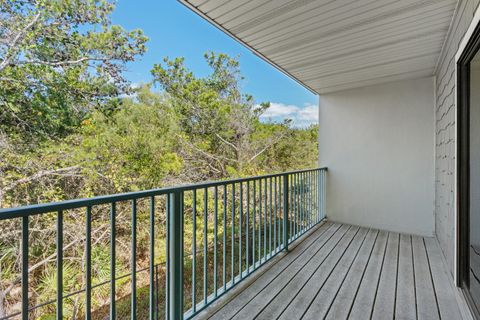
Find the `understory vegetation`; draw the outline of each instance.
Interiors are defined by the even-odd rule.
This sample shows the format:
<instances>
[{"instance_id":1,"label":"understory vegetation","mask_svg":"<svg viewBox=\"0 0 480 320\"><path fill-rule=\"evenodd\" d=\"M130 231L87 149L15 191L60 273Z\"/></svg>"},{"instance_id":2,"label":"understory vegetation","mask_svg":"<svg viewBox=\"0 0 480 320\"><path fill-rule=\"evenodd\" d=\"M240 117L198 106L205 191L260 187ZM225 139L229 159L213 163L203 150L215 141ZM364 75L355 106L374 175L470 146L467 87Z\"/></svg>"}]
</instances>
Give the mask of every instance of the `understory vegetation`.
<instances>
[{"instance_id":1,"label":"understory vegetation","mask_svg":"<svg viewBox=\"0 0 480 320\"><path fill-rule=\"evenodd\" d=\"M0 149L0 209L10 207L164 187L196 182L248 176L314 167L317 160L318 125L297 129L289 119L279 123L262 121L261 116L270 106L268 102L261 103L242 91L242 76L238 60L221 53L206 52L205 61L211 72L200 78L186 67L183 58L164 59L152 66L150 82L134 86L123 77L127 64L145 54L148 39L141 30L127 30L112 24L109 17L114 9L114 3L104 0L51 1L47 0L0 0ZM43 305L31 311L31 318L50 319L55 316L56 274L56 213L29 218L29 300L31 307ZM70 319L84 318L85 289L85 210L69 210L64 216L64 294L69 296L64 300L65 317ZM19 219L0 220L0 318L19 312L21 308L21 231ZM110 277L109 206L97 206L92 213L92 284L96 286L92 300L94 318L103 319L108 312L109 286L100 284ZM115 262L117 275L128 274L131 267L131 209L128 203L119 203L117 209L117 258ZM138 201L137 270L148 267L149 229L149 202ZM164 291L165 234L165 200L159 199L157 205L155 261L159 266L158 291ZM130 277L118 280L117 294L119 314L128 318L129 311ZM148 310L148 272L138 272L138 310ZM192 222L186 219L185 250L192 244ZM203 216L197 216L197 239L202 239ZM213 242L212 230L208 228L208 245ZM187 256L186 269L191 268L192 257ZM191 214L192 202L185 212Z\"/></svg>"}]
</instances>

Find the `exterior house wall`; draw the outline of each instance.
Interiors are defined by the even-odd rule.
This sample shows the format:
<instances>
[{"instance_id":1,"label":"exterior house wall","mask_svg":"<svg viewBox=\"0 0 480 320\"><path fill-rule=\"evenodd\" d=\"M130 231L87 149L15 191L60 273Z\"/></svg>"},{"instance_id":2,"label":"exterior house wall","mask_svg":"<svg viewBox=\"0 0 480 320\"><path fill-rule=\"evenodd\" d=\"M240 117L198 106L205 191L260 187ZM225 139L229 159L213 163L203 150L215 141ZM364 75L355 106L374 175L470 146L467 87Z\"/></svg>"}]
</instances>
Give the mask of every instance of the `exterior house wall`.
<instances>
[{"instance_id":1,"label":"exterior house wall","mask_svg":"<svg viewBox=\"0 0 480 320\"><path fill-rule=\"evenodd\" d=\"M319 139L319 159L321 164L329 167L327 194L328 192L327 215L330 220L399 232L432 236L434 232L434 83L433 78L423 78L343 91L320 96Z\"/></svg>"},{"instance_id":2,"label":"exterior house wall","mask_svg":"<svg viewBox=\"0 0 480 320\"><path fill-rule=\"evenodd\" d=\"M456 80L455 69L455 56L466 31L472 20L480 0L460 0L441 55L438 64L436 72L436 101L435 122L436 142L435 157L436 161L435 174L435 225L436 235L445 256L452 277L455 269L455 218L455 155L456 151L455 136L456 128L455 119L456 115L455 104L455 84Z\"/></svg>"}]
</instances>

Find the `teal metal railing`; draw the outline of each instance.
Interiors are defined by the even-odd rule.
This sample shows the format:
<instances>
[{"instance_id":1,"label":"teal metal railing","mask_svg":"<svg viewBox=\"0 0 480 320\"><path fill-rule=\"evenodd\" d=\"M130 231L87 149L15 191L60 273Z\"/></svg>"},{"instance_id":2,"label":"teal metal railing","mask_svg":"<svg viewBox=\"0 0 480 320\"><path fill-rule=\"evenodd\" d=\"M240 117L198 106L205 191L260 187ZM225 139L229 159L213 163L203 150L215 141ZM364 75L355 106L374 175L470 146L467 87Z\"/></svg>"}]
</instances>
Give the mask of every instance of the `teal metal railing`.
<instances>
[{"instance_id":1,"label":"teal metal railing","mask_svg":"<svg viewBox=\"0 0 480 320\"><path fill-rule=\"evenodd\" d=\"M6 316L2 319L18 318L27 319L38 313L38 309L49 304L55 305L56 319L64 319L65 301L78 293L84 296L82 318L90 319L99 311L94 308L108 308L109 319L126 317L117 313L126 312L131 319L141 318L158 319L189 319L235 286L294 241L325 218L326 204L326 167L284 173L166 188L6 209L0 210L0 221L18 219L21 230L21 248L19 284L21 288L21 310ZM54 215L56 226L55 252L56 274L56 298L38 303L30 295L29 283L35 275L30 268L29 244L33 241L30 228L33 221L44 215ZM82 264L84 283L81 289L68 293L64 287L64 260L66 253L64 223L71 220L70 214L76 214L75 222L85 234L82 244L82 251L85 258ZM92 225L98 215L108 210L108 216L105 220L109 230L109 279L92 284L93 264L92 249L96 238ZM128 272L119 273L117 264L119 249L117 243L121 237L125 237L125 225L129 226L130 259ZM109 302L99 307L97 301L93 307L94 291L103 286L109 286ZM138 237L141 227L142 234L148 234L148 249L139 247ZM139 293L142 283L148 283L148 302L138 300L147 298ZM140 213L149 226L138 226ZM149 264L139 268L139 260L145 262L145 255ZM146 304L149 310L139 309ZM125 309L125 299L130 301ZM127 288L125 280L130 280Z\"/></svg>"}]
</instances>

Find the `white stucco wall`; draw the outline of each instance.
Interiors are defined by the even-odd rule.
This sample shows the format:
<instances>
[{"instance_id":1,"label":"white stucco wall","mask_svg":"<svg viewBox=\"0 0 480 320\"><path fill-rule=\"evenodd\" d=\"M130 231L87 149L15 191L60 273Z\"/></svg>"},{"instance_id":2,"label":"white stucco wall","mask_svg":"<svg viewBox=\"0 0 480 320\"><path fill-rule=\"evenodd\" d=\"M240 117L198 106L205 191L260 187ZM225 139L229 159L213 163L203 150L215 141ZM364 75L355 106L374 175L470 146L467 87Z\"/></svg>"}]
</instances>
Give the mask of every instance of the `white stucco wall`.
<instances>
[{"instance_id":1,"label":"white stucco wall","mask_svg":"<svg viewBox=\"0 0 480 320\"><path fill-rule=\"evenodd\" d=\"M319 158L320 166L328 166L327 207L327 216L330 220L393 231L431 236L435 233L434 204L434 78L426 78L398 82L344 91L320 96L319 113Z\"/></svg>"}]
</instances>

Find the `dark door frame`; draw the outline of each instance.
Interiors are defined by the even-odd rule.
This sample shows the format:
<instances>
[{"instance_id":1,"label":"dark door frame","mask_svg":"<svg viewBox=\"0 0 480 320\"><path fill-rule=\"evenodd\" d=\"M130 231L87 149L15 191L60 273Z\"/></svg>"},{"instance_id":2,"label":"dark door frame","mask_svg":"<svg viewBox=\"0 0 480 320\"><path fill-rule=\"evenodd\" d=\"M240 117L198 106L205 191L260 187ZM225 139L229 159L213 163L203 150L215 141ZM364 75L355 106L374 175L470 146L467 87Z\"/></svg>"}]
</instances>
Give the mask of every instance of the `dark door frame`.
<instances>
[{"instance_id":1,"label":"dark door frame","mask_svg":"<svg viewBox=\"0 0 480 320\"><path fill-rule=\"evenodd\" d=\"M469 159L470 155L470 63L477 52L480 52L480 23L475 29L460 57L457 62L457 169L457 195L458 199L457 204L457 254L457 284L463 291L470 308L478 320L480 317L480 313L473 301L469 291L469 269L470 265L469 258L470 236L469 232L470 224L469 212L470 202L470 163Z\"/></svg>"}]
</instances>

